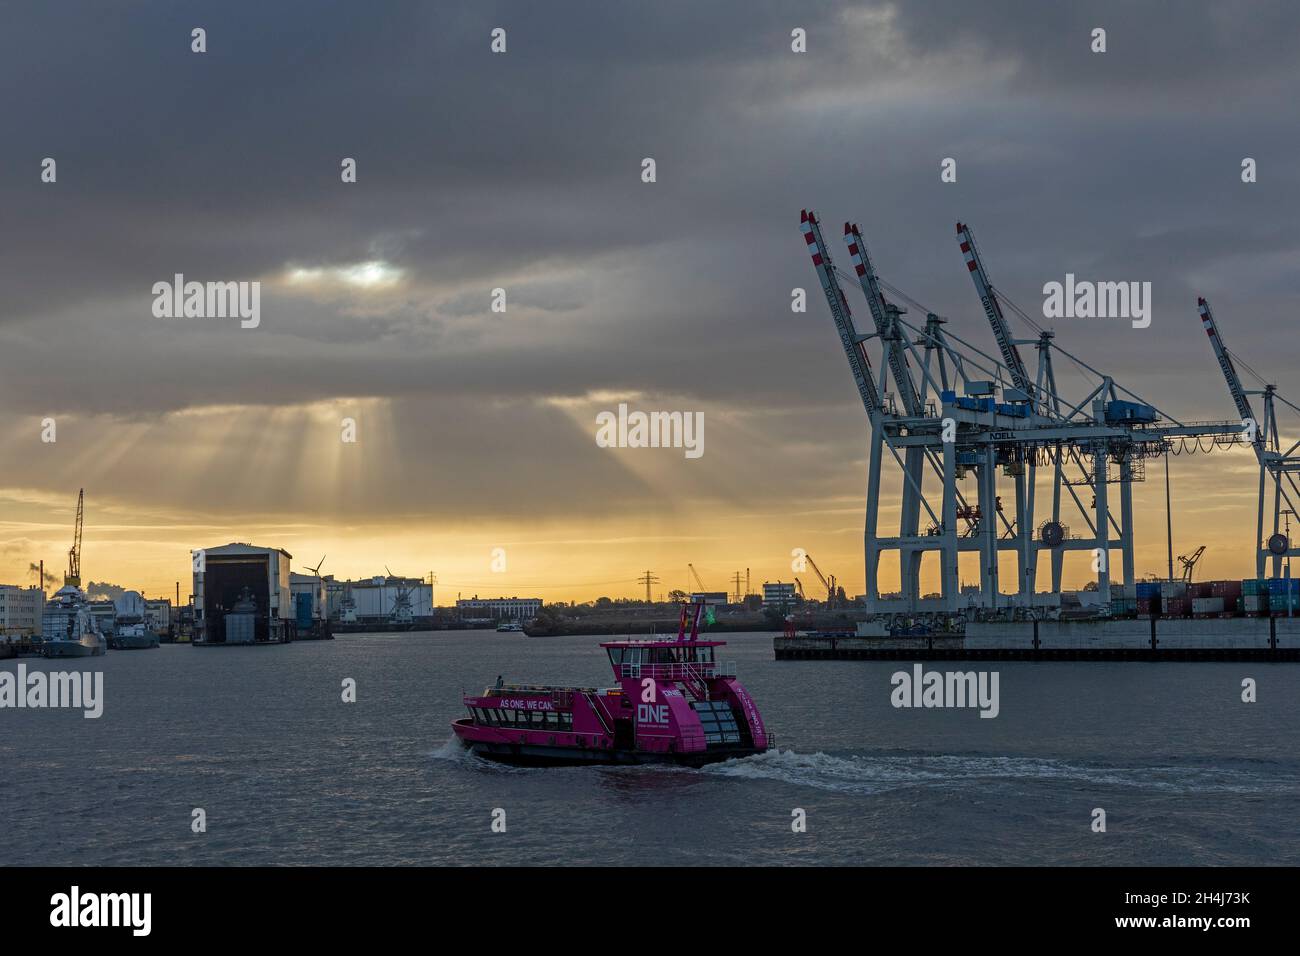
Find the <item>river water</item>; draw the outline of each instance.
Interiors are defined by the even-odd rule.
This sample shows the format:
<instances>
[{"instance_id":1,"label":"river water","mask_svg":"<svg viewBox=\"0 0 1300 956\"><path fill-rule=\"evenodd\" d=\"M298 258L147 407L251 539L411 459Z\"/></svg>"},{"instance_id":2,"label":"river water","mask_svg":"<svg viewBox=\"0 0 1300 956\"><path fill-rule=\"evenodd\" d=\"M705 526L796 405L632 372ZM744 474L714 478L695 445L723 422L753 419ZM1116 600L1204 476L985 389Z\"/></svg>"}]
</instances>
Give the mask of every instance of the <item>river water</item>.
<instances>
[{"instance_id":1,"label":"river water","mask_svg":"<svg viewBox=\"0 0 1300 956\"><path fill-rule=\"evenodd\" d=\"M0 865L75 864L987 864L1300 864L1300 665L1173 663L929 663L930 670L997 669L1000 714L983 720L975 710L893 708L890 675L911 666L893 662L774 662L770 634L733 634L719 659L733 661L777 737L777 752L697 770L659 767L515 769L484 763L455 745L448 724L462 713L460 693L506 680L603 686L612 679L597 637L532 639L516 634L463 632L345 635L331 642L252 648L165 647L76 661L5 660L0 669L103 670L105 703L102 718L85 720L79 711L0 709L0 805L5 815ZM1241 682L1256 680L1258 703L1242 703ZM343 679L356 680L357 703L341 702ZM191 830L194 809L205 811L206 833ZM1092 829L1096 808L1105 810L1105 833ZM806 833L791 830L796 809L806 817ZM497 809L504 811L505 833L491 830Z\"/></svg>"}]
</instances>

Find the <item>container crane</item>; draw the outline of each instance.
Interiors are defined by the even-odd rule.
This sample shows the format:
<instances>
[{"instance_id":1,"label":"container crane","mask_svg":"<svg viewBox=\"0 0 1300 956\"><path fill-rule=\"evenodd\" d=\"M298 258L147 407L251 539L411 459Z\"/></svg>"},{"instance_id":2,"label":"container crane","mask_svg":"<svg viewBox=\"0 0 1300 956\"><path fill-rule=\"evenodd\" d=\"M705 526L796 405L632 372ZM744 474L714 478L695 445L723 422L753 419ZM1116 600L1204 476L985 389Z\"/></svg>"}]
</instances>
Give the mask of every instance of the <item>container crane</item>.
<instances>
[{"instance_id":1,"label":"container crane","mask_svg":"<svg viewBox=\"0 0 1300 956\"><path fill-rule=\"evenodd\" d=\"M1245 388L1237 371L1231 352L1227 349L1208 301L1202 297L1198 299L1198 310L1206 333L1235 407L1243 422L1255 430L1251 444L1259 466L1256 546L1256 578L1265 578L1267 560L1272 559L1274 577L1280 576L1282 559L1290 557L1294 553L1289 536L1282 528L1282 514L1296 511L1296 501L1300 499L1300 490L1293 476L1300 468L1300 458L1295 455L1299 445L1294 445L1286 452L1282 451L1277 424L1276 400L1295 408L1277 393L1273 385L1265 383L1262 390L1252 391ZM1262 421L1256 418L1249 398L1251 394L1263 396L1264 415ZM1265 541L1265 515L1268 508L1271 487L1272 532Z\"/></svg>"},{"instance_id":2,"label":"container crane","mask_svg":"<svg viewBox=\"0 0 1300 956\"><path fill-rule=\"evenodd\" d=\"M907 363L905 346L896 318L907 311L888 302L883 294L876 271L865 242L857 225L846 222L844 238L864 295L867 300L878 335L886 344L887 359L894 385L904 410L910 416L922 415L924 410Z\"/></svg>"},{"instance_id":3,"label":"container crane","mask_svg":"<svg viewBox=\"0 0 1300 956\"><path fill-rule=\"evenodd\" d=\"M1014 386L1032 397L1034 393L1034 386L1012 336L1010 328L978 252L972 233L968 225L958 222L956 226L959 244L969 271L1011 378Z\"/></svg>"},{"instance_id":4,"label":"container crane","mask_svg":"<svg viewBox=\"0 0 1300 956\"><path fill-rule=\"evenodd\" d=\"M81 587L80 563L83 525L84 488L79 490L79 494L75 521L74 542L68 553L68 571L65 575L65 586Z\"/></svg>"},{"instance_id":5,"label":"container crane","mask_svg":"<svg viewBox=\"0 0 1300 956\"><path fill-rule=\"evenodd\" d=\"M1220 334L1208 302L1201 296L1198 300L1198 309L1204 328L1227 384L1236 409L1243 419L1256 420L1245 390ZM1257 433L1257 446L1263 437Z\"/></svg>"},{"instance_id":6,"label":"container crane","mask_svg":"<svg viewBox=\"0 0 1300 956\"><path fill-rule=\"evenodd\" d=\"M925 416L925 404L918 390L907 361L905 335L898 321L907 310L890 303L884 296L875 267L859 226L845 221L844 237L862 292L866 298L887 359L887 365L904 412L910 419ZM906 448L902 465L906 477L903 484L900 518L900 537L917 537L920 525L921 491L928 451L922 446ZM910 552L904 556L901 568L904 591L918 592L922 553Z\"/></svg>"},{"instance_id":7,"label":"container crane","mask_svg":"<svg viewBox=\"0 0 1300 956\"><path fill-rule=\"evenodd\" d=\"M818 216L804 209L800 226L871 426L864 543L867 613L961 612L958 558L966 552L980 553L981 611L1028 610L1047 606L1035 596L1039 553L1051 555L1052 592L1060 591L1062 557L1068 552L1122 552L1124 583L1134 583L1131 482L1144 478L1144 459L1163 453L1171 440L1199 436L1225 438L1244 430L1240 422L1180 423L1066 350L992 285L968 225L958 225L958 242L998 347L986 352L952 332L948 322L879 277L859 227L848 222L844 234L856 276L837 270L828 255ZM897 536L877 535L882 494L881 467L888 454L901 469L903 500ZM1051 358L1058 351L1092 377L1092 390L1080 398L1059 393ZM876 324L869 335L857 331L839 277L857 278ZM898 554L901 583L899 599L881 599L876 578L883 553ZM923 598L919 586L919 563L928 552L938 552L942 598ZM1035 522L1036 469L1046 466L1052 476L1049 522ZM1002 594L998 579L999 557L1013 551L1020 573L1014 595ZM1013 311L1038 331L1038 339L1014 340L1007 317ZM1086 529L1070 535L1061 520L1061 503L1073 502ZM998 483L1001 474L1015 479L1015 507L1002 512ZM1038 351L1036 378L1031 376L1017 345L1033 343ZM905 302L926 316L923 328L907 321L906 311L890 301ZM937 473L942 501L921 486L925 470ZM1099 589L1109 590L1110 572L1105 561L1094 563ZM880 341L882 364L877 375L867 350L872 340ZM973 472L979 500L966 502L963 479ZM1119 508L1111 509L1106 486L1118 484ZM972 513L985 516L971 534L962 534L962 522L970 530ZM916 519L922 508L929 517L928 531L921 533ZM822 578L830 599L836 598L829 579ZM926 401L930 393L938 397L939 411Z\"/></svg>"},{"instance_id":8,"label":"container crane","mask_svg":"<svg viewBox=\"0 0 1300 956\"><path fill-rule=\"evenodd\" d=\"M829 252L821 234L820 223L812 212L804 210L801 217L801 229L828 302L844 350L848 358L861 399L869 417L874 422L880 413L881 403L869 357L863 345L866 338L858 333L847 300L839 283Z\"/></svg>"}]
</instances>

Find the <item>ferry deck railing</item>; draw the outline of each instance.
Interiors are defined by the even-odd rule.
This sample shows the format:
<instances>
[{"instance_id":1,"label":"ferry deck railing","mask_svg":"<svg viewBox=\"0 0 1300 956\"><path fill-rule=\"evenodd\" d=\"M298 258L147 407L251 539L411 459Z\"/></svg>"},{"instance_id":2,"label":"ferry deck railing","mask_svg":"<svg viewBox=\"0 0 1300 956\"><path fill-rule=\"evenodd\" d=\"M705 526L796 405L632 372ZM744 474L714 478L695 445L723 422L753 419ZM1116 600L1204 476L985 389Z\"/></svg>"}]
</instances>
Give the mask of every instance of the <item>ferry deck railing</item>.
<instances>
[{"instance_id":1,"label":"ferry deck railing","mask_svg":"<svg viewBox=\"0 0 1300 956\"><path fill-rule=\"evenodd\" d=\"M658 680L697 682L715 678L728 677L733 678L737 676L736 663L732 662L693 662L647 663L627 662L619 665L619 677L635 679L650 678Z\"/></svg>"}]
</instances>

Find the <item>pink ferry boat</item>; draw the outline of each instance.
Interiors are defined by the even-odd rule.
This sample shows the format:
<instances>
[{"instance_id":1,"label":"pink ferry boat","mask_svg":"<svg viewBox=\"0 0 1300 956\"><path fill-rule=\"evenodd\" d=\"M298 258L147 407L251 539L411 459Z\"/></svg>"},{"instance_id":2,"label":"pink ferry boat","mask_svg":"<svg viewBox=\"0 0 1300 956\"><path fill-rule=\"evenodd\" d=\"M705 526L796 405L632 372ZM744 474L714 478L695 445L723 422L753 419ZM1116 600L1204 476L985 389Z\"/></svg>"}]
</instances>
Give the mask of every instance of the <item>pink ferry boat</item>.
<instances>
[{"instance_id":1,"label":"pink ferry boat","mask_svg":"<svg viewBox=\"0 0 1300 956\"><path fill-rule=\"evenodd\" d=\"M534 765L677 763L693 766L760 753L775 746L750 695L735 677L734 668L721 665L714 656L726 642L697 639L703 604L684 604L676 640L622 640L603 643L619 686L601 689L500 683L476 696L463 697L471 715L452 722L456 736L479 756L508 763Z\"/></svg>"}]
</instances>

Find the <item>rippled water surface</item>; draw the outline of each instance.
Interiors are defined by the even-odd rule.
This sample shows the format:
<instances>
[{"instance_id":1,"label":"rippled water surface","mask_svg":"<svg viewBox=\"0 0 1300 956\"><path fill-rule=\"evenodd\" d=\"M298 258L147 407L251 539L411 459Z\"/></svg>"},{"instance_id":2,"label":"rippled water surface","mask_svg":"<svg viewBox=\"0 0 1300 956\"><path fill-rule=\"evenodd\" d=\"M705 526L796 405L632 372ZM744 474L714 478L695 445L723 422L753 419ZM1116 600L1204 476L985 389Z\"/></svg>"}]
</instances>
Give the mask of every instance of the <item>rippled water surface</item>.
<instances>
[{"instance_id":1,"label":"rippled water surface","mask_svg":"<svg viewBox=\"0 0 1300 956\"><path fill-rule=\"evenodd\" d=\"M106 701L102 718L86 721L79 712L0 710L0 803L6 812L0 864L584 864L862 863L867 864L1300 864L1300 664L1000 663L1000 715L982 720L975 711L893 709L889 702L894 662L775 662L769 634L730 635L721 657L734 661L778 738L779 751L696 770L660 767L516 769L487 764L465 753L452 741L448 722L462 714L460 695L496 679L603 685L612 679L596 638L534 639L492 632L340 636L336 641L264 648L165 647L79 661L4 661L0 668L103 669ZM1244 677L1257 680L1259 703L1240 702ZM341 680L357 680L358 703L341 703ZM490 832L493 808L506 810L506 833ZM192 834L191 813L206 810L208 832ZM807 813L807 833L790 832L795 808ZM1106 833L1089 828L1096 807L1107 811ZM931 669L971 669L973 664L931 663Z\"/></svg>"}]
</instances>

